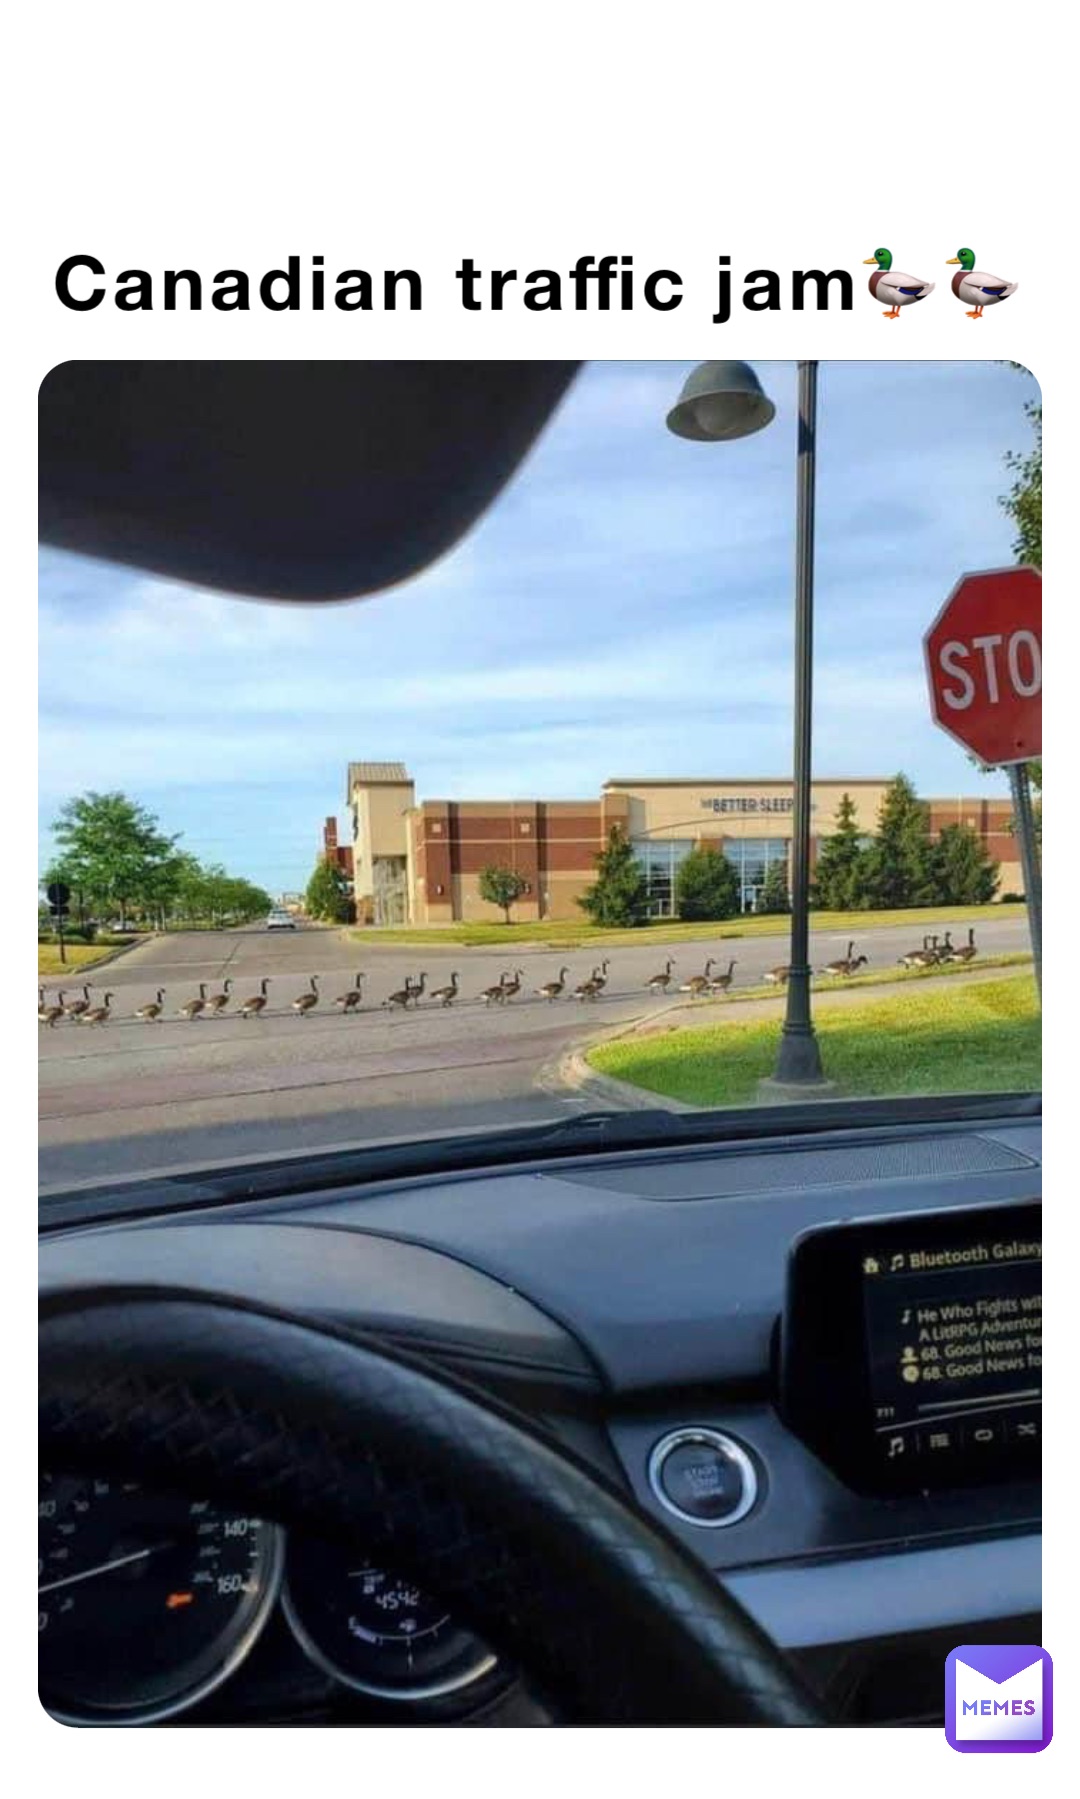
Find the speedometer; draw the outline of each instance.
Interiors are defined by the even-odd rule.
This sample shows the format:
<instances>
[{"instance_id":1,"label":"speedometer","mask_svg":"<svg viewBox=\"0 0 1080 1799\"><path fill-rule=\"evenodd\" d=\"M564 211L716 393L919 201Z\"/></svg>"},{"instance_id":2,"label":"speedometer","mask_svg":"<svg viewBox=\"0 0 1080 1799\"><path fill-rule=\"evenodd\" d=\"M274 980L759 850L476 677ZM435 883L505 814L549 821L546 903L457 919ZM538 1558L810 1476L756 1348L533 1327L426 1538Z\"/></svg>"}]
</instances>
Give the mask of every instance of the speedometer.
<instances>
[{"instance_id":1,"label":"speedometer","mask_svg":"<svg viewBox=\"0 0 1080 1799\"><path fill-rule=\"evenodd\" d=\"M158 1721L183 1710L217 1686L246 1655L263 1626L280 1584L284 1536L274 1525L200 1501L154 1491L137 1482L44 1474L39 1484L39 1682L43 1705L62 1721L84 1724L131 1724Z\"/></svg>"}]
</instances>

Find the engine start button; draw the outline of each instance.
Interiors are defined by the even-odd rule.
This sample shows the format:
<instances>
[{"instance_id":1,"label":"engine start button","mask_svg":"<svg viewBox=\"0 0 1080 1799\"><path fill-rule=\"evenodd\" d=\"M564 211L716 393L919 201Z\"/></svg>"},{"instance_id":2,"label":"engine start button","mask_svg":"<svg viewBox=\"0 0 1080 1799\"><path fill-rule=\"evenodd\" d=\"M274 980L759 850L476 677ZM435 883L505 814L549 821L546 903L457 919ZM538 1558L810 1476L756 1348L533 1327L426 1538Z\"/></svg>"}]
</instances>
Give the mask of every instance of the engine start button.
<instances>
[{"instance_id":1,"label":"engine start button","mask_svg":"<svg viewBox=\"0 0 1080 1799\"><path fill-rule=\"evenodd\" d=\"M687 1522L712 1528L729 1526L747 1515L757 1495L757 1477L753 1462L744 1448L724 1433L704 1427L686 1427L666 1436L652 1448L647 1472L653 1492L665 1509Z\"/></svg>"}]
</instances>

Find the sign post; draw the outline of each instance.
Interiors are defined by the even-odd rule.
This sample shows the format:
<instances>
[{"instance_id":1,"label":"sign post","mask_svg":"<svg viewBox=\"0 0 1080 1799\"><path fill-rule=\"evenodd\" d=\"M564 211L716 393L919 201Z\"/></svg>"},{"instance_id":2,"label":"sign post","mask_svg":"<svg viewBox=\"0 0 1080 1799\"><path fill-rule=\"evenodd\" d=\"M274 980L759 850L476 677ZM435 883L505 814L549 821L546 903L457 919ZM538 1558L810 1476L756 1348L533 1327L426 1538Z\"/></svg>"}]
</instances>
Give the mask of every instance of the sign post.
<instances>
[{"instance_id":1,"label":"sign post","mask_svg":"<svg viewBox=\"0 0 1080 1799\"><path fill-rule=\"evenodd\" d=\"M63 919L67 914L70 897L70 888L62 882L51 882L47 888L47 896L50 906L50 911L56 922L60 962L66 966L66 955L63 932Z\"/></svg>"},{"instance_id":2,"label":"sign post","mask_svg":"<svg viewBox=\"0 0 1080 1799\"><path fill-rule=\"evenodd\" d=\"M1026 764L1013 764L1009 771L1017 833L1019 839L1025 890L1037 981L1041 998L1041 879L1029 774Z\"/></svg>"},{"instance_id":3,"label":"sign post","mask_svg":"<svg viewBox=\"0 0 1080 1799\"><path fill-rule=\"evenodd\" d=\"M1041 874L1027 764L1042 755L1041 573L1032 567L1024 566L966 574L956 585L923 640L932 715L936 723L988 767L1008 767L1037 980L1041 996Z\"/></svg>"}]
</instances>

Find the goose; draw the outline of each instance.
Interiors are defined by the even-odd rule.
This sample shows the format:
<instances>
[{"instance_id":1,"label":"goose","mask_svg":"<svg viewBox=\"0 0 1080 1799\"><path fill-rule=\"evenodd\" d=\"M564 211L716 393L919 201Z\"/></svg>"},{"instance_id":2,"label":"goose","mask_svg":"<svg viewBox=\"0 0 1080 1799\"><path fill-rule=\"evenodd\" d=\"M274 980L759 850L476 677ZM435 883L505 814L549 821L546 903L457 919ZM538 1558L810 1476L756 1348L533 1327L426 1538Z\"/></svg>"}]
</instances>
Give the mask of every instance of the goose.
<instances>
[{"instance_id":1,"label":"goose","mask_svg":"<svg viewBox=\"0 0 1080 1799\"><path fill-rule=\"evenodd\" d=\"M102 1025L108 1022L110 1015L110 1003L113 996L112 991L106 991L103 997L103 1002L99 1005L90 1008L78 1015L77 1022L88 1025Z\"/></svg>"},{"instance_id":2,"label":"goose","mask_svg":"<svg viewBox=\"0 0 1080 1799\"><path fill-rule=\"evenodd\" d=\"M133 1015L137 1020L152 1021L159 1019L163 1010L163 1002L166 989L158 989L155 1001L147 1003L136 1010Z\"/></svg>"},{"instance_id":3,"label":"goose","mask_svg":"<svg viewBox=\"0 0 1080 1799\"><path fill-rule=\"evenodd\" d=\"M455 970L451 975L449 983L432 991L430 998L433 1002L437 1002L444 1008L450 1007L458 996L458 974Z\"/></svg>"},{"instance_id":4,"label":"goose","mask_svg":"<svg viewBox=\"0 0 1080 1799\"><path fill-rule=\"evenodd\" d=\"M967 944L953 948L950 960L955 961L967 962L973 959L977 953L975 942L975 933L973 928L969 928Z\"/></svg>"},{"instance_id":5,"label":"goose","mask_svg":"<svg viewBox=\"0 0 1080 1799\"><path fill-rule=\"evenodd\" d=\"M319 1003L319 995L317 985L317 977L313 975L310 978L310 990L301 994L291 1002L291 1008L299 1017L303 1017Z\"/></svg>"},{"instance_id":6,"label":"goose","mask_svg":"<svg viewBox=\"0 0 1080 1799\"><path fill-rule=\"evenodd\" d=\"M268 997L267 993L269 978L263 978L260 983L260 990L258 994L251 996L244 1000L238 1009L239 1015L243 1017L261 1016L268 1004Z\"/></svg>"},{"instance_id":7,"label":"goose","mask_svg":"<svg viewBox=\"0 0 1080 1799\"><path fill-rule=\"evenodd\" d=\"M414 1005L418 1004L425 991L427 975L426 971L422 971L417 981L412 984L406 979L406 988L410 990Z\"/></svg>"},{"instance_id":8,"label":"goose","mask_svg":"<svg viewBox=\"0 0 1080 1799\"><path fill-rule=\"evenodd\" d=\"M498 985L485 988L478 997L484 1001L485 1005L502 1002L504 995L505 985L509 978L508 971L504 971L500 977Z\"/></svg>"},{"instance_id":9,"label":"goose","mask_svg":"<svg viewBox=\"0 0 1080 1799\"><path fill-rule=\"evenodd\" d=\"M854 940L848 942L845 957L833 961L825 965L820 972L824 975L835 977L842 977L850 971L852 954L854 949Z\"/></svg>"},{"instance_id":10,"label":"goose","mask_svg":"<svg viewBox=\"0 0 1080 1799\"><path fill-rule=\"evenodd\" d=\"M229 1004L232 981L228 978L223 981L222 991L210 996L206 1003L205 1012L207 1016L218 1016Z\"/></svg>"},{"instance_id":11,"label":"goose","mask_svg":"<svg viewBox=\"0 0 1080 1799\"><path fill-rule=\"evenodd\" d=\"M515 969L513 978L503 983L502 999L504 1003L517 995L521 988L524 972L520 969Z\"/></svg>"},{"instance_id":12,"label":"goose","mask_svg":"<svg viewBox=\"0 0 1080 1799\"><path fill-rule=\"evenodd\" d=\"M955 947L952 943L951 938L951 932L947 930L944 936L944 940L941 946L937 951L937 960L943 962L951 961L955 952Z\"/></svg>"},{"instance_id":13,"label":"goose","mask_svg":"<svg viewBox=\"0 0 1080 1799\"><path fill-rule=\"evenodd\" d=\"M90 985L84 985L82 989L83 998L67 1001L64 1007L64 1012L67 1017L74 1018L88 1010L90 1006Z\"/></svg>"},{"instance_id":14,"label":"goose","mask_svg":"<svg viewBox=\"0 0 1080 1799\"><path fill-rule=\"evenodd\" d=\"M557 979L545 983L535 991L536 995L544 998L550 1003L557 1001L565 990L565 985L569 970L563 966Z\"/></svg>"},{"instance_id":15,"label":"goose","mask_svg":"<svg viewBox=\"0 0 1080 1799\"><path fill-rule=\"evenodd\" d=\"M1016 292L1017 284L975 269L975 255L969 248L961 248L954 257L947 259L948 263L961 265L952 279L951 285L954 296L972 309L966 314L970 318L977 319L982 317L985 306L999 304Z\"/></svg>"},{"instance_id":16,"label":"goose","mask_svg":"<svg viewBox=\"0 0 1080 1799\"><path fill-rule=\"evenodd\" d=\"M646 989L654 993L666 992L671 980L671 972L675 965L674 960L670 959L666 963L663 971L652 976L645 984Z\"/></svg>"},{"instance_id":17,"label":"goose","mask_svg":"<svg viewBox=\"0 0 1080 1799\"><path fill-rule=\"evenodd\" d=\"M59 1019L64 1015L64 992L60 991L57 997L57 1001L51 1004L46 1002L44 988L39 988L39 1004L38 1015L39 1023L54 1028Z\"/></svg>"},{"instance_id":18,"label":"goose","mask_svg":"<svg viewBox=\"0 0 1080 1799\"><path fill-rule=\"evenodd\" d=\"M679 991L688 993L695 997L702 995L708 988L714 963L713 958L706 961L703 973L694 976L680 986Z\"/></svg>"},{"instance_id":19,"label":"goose","mask_svg":"<svg viewBox=\"0 0 1080 1799\"><path fill-rule=\"evenodd\" d=\"M361 983L363 976L362 970L355 975L353 987L337 997L333 1002L335 1006L340 1007L343 1013L354 1011L358 1009L361 1003Z\"/></svg>"},{"instance_id":20,"label":"goose","mask_svg":"<svg viewBox=\"0 0 1080 1799\"><path fill-rule=\"evenodd\" d=\"M778 965L766 971L763 976L764 982L772 984L784 985L790 976L790 965Z\"/></svg>"},{"instance_id":21,"label":"goose","mask_svg":"<svg viewBox=\"0 0 1080 1799\"><path fill-rule=\"evenodd\" d=\"M600 969L594 968L590 977L579 984L573 991L572 997L580 1002L587 999L595 1001L601 989Z\"/></svg>"},{"instance_id":22,"label":"goose","mask_svg":"<svg viewBox=\"0 0 1080 1799\"><path fill-rule=\"evenodd\" d=\"M821 972L834 978L848 978L855 974L861 965L868 965L868 957L863 954L853 958L854 943L849 941L846 957L828 964Z\"/></svg>"},{"instance_id":23,"label":"goose","mask_svg":"<svg viewBox=\"0 0 1080 1799\"><path fill-rule=\"evenodd\" d=\"M392 993L381 1002L383 1009L407 1009L410 1001L414 996L415 990L412 985L407 982L405 987Z\"/></svg>"},{"instance_id":24,"label":"goose","mask_svg":"<svg viewBox=\"0 0 1080 1799\"><path fill-rule=\"evenodd\" d=\"M199 1016L205 1008L206 1002L206 988L205 983L199 983L199 997L188 999L178 1010L178 1015L186 1018L190 1021Z\"/></svg>"},{"instance_id":25,"label":"goose","mask_svg":"<svg viewBox=\"0 0 1080 1799\"><path fill-rule=\"evenodd\" d=\"M735 959L730 959L727 972L711 979L708 986L708 991L726 993L730 989L733 979L733 971L736 964Z\"/></svg>"},{"instance_id":26,"label":"goose","mask_svg":"<svg viewBox=\"0 0 1080 1799\"><path fill-rule=\"evenodd\" d=\"M921 949L907 952L898 959L901 966L918 967L931 965L935 958L935 952L930 949L930 936L924 936Z\"/></svg>"},{"instance_id":27,"label":"goose","mask_svg":"<svg viewBox=\"0 0 1080 1799\"><path fill-rule=\"evenodd\" d=\"M933 291L935 284L919 277L902 273L893 269L891 251L879 247L873 256L863 260L868 264L877 263L876 271L869 279L869 290L873 298L888 307L883 317L890 319L899 318L901 308L925 298Z\"/></svg>"},{"instance_id":28,"label":"goose","mask_svg":"<svg viewBox=\"0 0 1080 1799\"><path fill-rule=\"evenodd\" d=\"M602 962L599 972L594 969L592 978L596 985L599 992L607 985L609 962L606 960Z\"/></svg>"}]
</instances>

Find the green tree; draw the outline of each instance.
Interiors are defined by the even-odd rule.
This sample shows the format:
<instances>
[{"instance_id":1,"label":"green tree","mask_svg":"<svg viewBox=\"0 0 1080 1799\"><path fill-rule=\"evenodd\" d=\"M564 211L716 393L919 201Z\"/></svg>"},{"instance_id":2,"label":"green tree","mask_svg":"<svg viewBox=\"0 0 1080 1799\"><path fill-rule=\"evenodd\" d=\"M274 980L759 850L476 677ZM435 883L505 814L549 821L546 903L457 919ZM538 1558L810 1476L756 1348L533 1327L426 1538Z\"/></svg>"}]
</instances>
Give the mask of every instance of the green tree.
<instances>
[{"instance_id":1,"label":"green tree","mask_svg":"<svg viewBox=\"0 0 1080 1799\"><path fill-rule=\"evenodd\" d=\"M722 920L736 915L740 910L740 893L738 873L730 861L714 846L706 844L688 854L679 867L676 879L676 904L679 918L685 920Z\"/></svg>"},{"instance_id":2,"label":"green tree","mask_svg":"<svg viewBox=\"0 0 1080 1799\"><path fill-rule=\"evenodd\" d=\"M483 900L501 909L504 914L504 922L509 925L512 906L526 891L528 884L527 878L517 871L505 866L492 864L481 868L478 879L478 891Z\"/></svg>"},{"instance_id":3,"label":"green tree","mask_svg":"<svg viewBox=\"0 0 1080 1799\"><path fill-rule=\"evenodd\" d=\"M611 926L635 926L645 922L648 910L648 896L646 876L629 840L616 824L610 828L607 845L596 857L597 879L578 899L577 903L589 916L595 924Z\"/></svg>"},{"instance_id":4,"label":"green tree","mask_svg":"<svg viewBox=\"0 0 1080 1799\"><path fill-rule=\"evenodd\" d=\"M1012 547L1018 562L1031 564L1041 570L1042 474L1042 406L1040 401L1030 401L1023 409L1032 426L1034 442L1026 452L1008 452L1005 458L1006 466L1013 472L1014 480L1009 492L1001 498L1000 504L1012 521L1016 531Z\"/></svg>"},{"instance_id":5,"label":"green tree","mask_svg":"<svg viewBox=\"0 0 1080 1799\"><path fill-rule=\"evenodd\" d=\"M791 905L785 861L776 861L770 866L758 897L756 911L761 914L773 915L790 913Z\"/></svg>"},{"instance_id":6,"label":"green tree","mask_svg":"<svg viewBox=\"0 0 1080 1799\"><path fill-rule=\"evenodd\" d=\"M320 857L308 883L305 896L305 906L309 915L317 919L338 923L347 922L350 914L350 900L347 879L339 865L324 857Z\"/></svg>"},{"instance_id":7,"label":"green tree","mask_svg":"<svg viewBox=\"0 0 1080 1799\"><path fill-rule=\"evenodd\" d=\"M157 818L121 792L103 793L89 792L71 799L63 806L52 828L59 849L54 865L63 871L69 884L100 905L107 905L119 910L121 923L126 925L129 908L151 894L163 864L172 856L176 840L161 834Z\"/></svg>"},{"instance_id":8,"label":"green tree","mask_svg":"<svg viewBox=\"0 0 1080 1799\"><path fill-rule=\"evenodd\" d=\"M968 826L954 824L943 827L930 853L930 869L935 901L945 904L990 903L998 886L999 865L990 858L978 833Z\"/></svg>"},{"instance_id":9,"label":"green tree","mask_svg":"<svg viewBox=\"0 0 1080 1799\"><path fill-rule=\"evenodd\" d=\"M903 774L898 774L886 790L881 804L874 841L866 853L865 872L865 904L877 908L904 908L932 903L935 897L931 866L931 849L926 808L919 802L912 784Z\"/></svg>"},{"instance_id":10,"label":"green tree","mask_svg":"<svg viewBox=\"0 0 1080 1799\"><path fill-rule=\"evenodd\" d=\"M267 914L273 906L272 896L266 890L242 877L229 877L227 893L227 911L230 918L236 922L242 923Z\"/></svg>"},{"instance_id":11,"label":"green tree","mask_svg":"<svg viewBox=\"0 0 1080 1799\"><path fill-rule=\"evenodd\" d=\"M1004 461L1015 477L1008 493L1001 497L1000 504L1013 523L1016 533L1011 547L1018 561L1041 569L1042 479L1042 406L1039 400L1025 404L1024 412L1032 427L1034 441L1026 452L1007 452ZM1040 796L1042 791L1042 765L1040 759L1027 765L1032 784ZM1035 811L1039 843L1041 849L1041 797Z\"/></svg>"},{"instance_id":12,"label":"green tree","mask_svg":"<svg viewBox=\"0 0 1080 1799\"><path fill-rule=\"evenodd\" d=\"M856 820L856 807L849 793L845 791L838 806L834 832L819 845L811 896L813 905L823 909L844 911L859 908L866 904L867 850Z\"/></svg>"},{"instance_id":13,"label":"green tree","mask_svg":"<svg viewBox=\"0 0 1080 1799\"><path fill-rule=\"evenodd\" d=\"M162 908L168 917L180 920L205 922L216 925L226 921L243 922L266 914L274 903L266 890L244 878L230 875L219 865L202 866L191 853L181 852L176 855L163 875Z\"/></svg>"}]
</instances>

